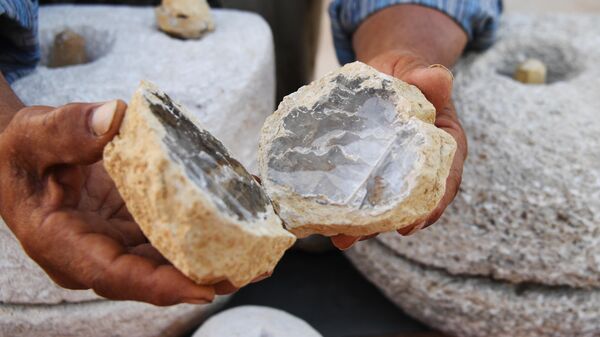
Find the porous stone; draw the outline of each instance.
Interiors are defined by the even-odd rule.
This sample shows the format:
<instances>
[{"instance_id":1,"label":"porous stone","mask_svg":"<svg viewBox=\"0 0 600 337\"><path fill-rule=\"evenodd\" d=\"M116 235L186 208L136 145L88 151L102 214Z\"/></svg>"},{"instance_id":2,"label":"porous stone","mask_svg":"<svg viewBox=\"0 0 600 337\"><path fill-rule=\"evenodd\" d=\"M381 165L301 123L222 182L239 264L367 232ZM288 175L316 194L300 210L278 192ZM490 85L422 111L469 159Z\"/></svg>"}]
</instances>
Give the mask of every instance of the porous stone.
<instances>
[{"instance_id":1,"label":"porous stone","mask_svg":"<svg viewBox=\"0 0 600 337\"><path fill-rule=\"evenodd\" d=\"M157 7L155 12L157 23L160 29L169 34L178 37L186 39L195 39L199 38L207 32L214 30L214 25L209 6L206 0L162 0L161 6Z\"/></svg>"},{"instance_id":2,"label":"porous stone","mask_svg":"<svg viewBox=\"0 0 600 337\"><path fill-rule=\"evenodd\" d=\"M304 321L284 311L268 307L254 306L242 306L225 311L213 316L202 325L195 333L192 337L221 337L225 336L230 337L323 337L317 331Z\"/></svg>"},{"instance_id":3,"label":"porous stone","mask_svg":"<svg viewBox=\"0 0 600 337\"><path fill-rule=\"evenodd\" d=\"M539 60L535 59L529 59L519 65L516 70L514 76L515 80L528 84L544 84L546 81L546 76L547 70L545 64Z\"/></svg>"},{"instance_id":4,"label":"porous stone","mask_svg":"<svg viewBox=\"0 0 600 337\"><path fill-rule=\"evenodd\" d=\"M54 42L51 49L48 63L48 67L55 68L86 63L88 60L86 49L86 41L84 37L70 29L65 29L57 34L54 39Z\"/></svg>"},{"instance_id":5,"label":"porous stone","mask_svg":"<svg viewBox=\"0 0 600 337\"><path fill-rule=\"evenodd\" d=\"M432 326L453 336L470 337L596 337L600 335L600 325L597 320L600 315L600 291L596 289L581 289L530 284L516 284L479 277L466 277L451 274L442 269L416 263L396 253L377 240L368 240L356 244L347 254L362 274L381 289L385 295L408 314Z\"/></svg>"},{"instance_id":6,"label":"porous stone","mask_svg":"<svg viewBox=\"0 0 600 337\"><path fill-rule=\"evenodd\" d=\"M262 188L238 161L232 158L220 141L215 138L183 108L150 83L143 82L130 102L119 133L104 149L104 164L109 174L113 179L129 210L152 244L183 273L200 284L212 284L226 280L238 287L244 286L258 276L271 272L283 254L295 241L295 237L283 228L281 220L275 213L270 200Z\"/></svg>"},{"instance_id":7,"label":"porous stone","mask_svg":"<svg viewBox=\"0 0 600 337\"><path fill-rule=\"evenodd\" d=\"M184 304L168 307L159 307L143 303L122 301L95 301L79 303L52 305L0 305L0 337L82 337L179 337L184 335L200 323L215 310L222 306L227 297L218 297L212 305L192 305Z\"/></svg>"},{"instance_id":8,"label":"porous stone","mask_svg":"<svg viewBox=\"0 0 600 337\"><path fill-rule=\"evenodd\" d=\"M434 326L458 336L543 336L564 337L600 335L600 213L600 121L597 117L600 82L599 17L587 15L530 17L517 15L505 17L497 44L483 54L469 56L456 68L455 103L469 142L469 157L465 165L461 191L437 224L410 237L386 234L350 253L358 268L371 278L388 296L414 316ZM512 78L512 68L528 58L541 59L548 67L547 85L524 86ZM555 31L551 37L542 32Z\"/></svg>"},{"instance_id":9,"label":"porous stone","mask_svg":"<svg viewBox=\"0 0 600 337\"><path fill-rule=\"evenodd\" d=\"M5 223L0 218L0 306L2 303L23 304L54 304L62 302L76 302L93 300L97 300L101 298L90 290L69 290L61 288L51 281L41 268L26 255L19 243ZM2 325L0 325L0 332L2 329Z\"/></svg>"},{"instance_id":10,"label":"porous stone","mask_svg":"<svg viewBox=\"0 0 600 337\"><path fill-rule=\"evenodd\" d=\"M259 152L259 165L264 187L279 207L279 214L293 233L300 237L316 233L329 236L338 234L365 235L398 229L424 219L438 203L445 190L445 184L456 146L454 139L448 134L434 126L435 110L417 88L380 72L360 62L355 62L327 75L285 98L275 113L268 118L262 129Z\"/></svg>"},{"instance_id":11,"label":"porous stone","mask_svg":"<svg viewBox=\"0 0 600 337\"><path fill-rule=\"evenodd\" d=\"M259 133L265 118L273 112L275 95L274 60L272 36L268 25L260 16L250 13L232 10L213 10L212 14L219 29L199 40L185 41L171 37L156 29L153 8L118 6L55 5L40 7L39 22L39 37L42 54L42 62L35 72L13 83L12 88L27 105L40 105L59 106L70 102L95 101L105 101L117 98L127 100L141 79L149 79L176 97L218 137L239 161L251 170L255 170ZM87 42L89 63L69 67L47 68L49 53L55 35L66 27L83 36Z\"/></svg>"}]
</instances>

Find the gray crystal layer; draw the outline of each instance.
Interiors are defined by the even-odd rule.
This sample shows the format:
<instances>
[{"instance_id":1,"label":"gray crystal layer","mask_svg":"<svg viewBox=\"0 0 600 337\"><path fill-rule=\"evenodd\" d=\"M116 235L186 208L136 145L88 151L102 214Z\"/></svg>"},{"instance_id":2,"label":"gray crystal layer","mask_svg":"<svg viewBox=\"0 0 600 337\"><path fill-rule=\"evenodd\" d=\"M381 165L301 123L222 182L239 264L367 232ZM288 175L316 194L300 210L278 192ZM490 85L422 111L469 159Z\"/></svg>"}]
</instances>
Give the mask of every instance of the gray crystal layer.
<instances>
[{"instance_id":1,"label":"gray crystal layer","mask_svg":"<svg viewBox=\"0 0 600 337\"><path fill-rule=\"evenodd\" d=\"M400 123L391 99L394 94L390 80L384 80L380 89L360 87L367 77L350 78L341 74L334 79L335 87L311 107L299 106L292 109L283 119L283 126L286 130L286 136L275 139L269 154L270 179L276 183L291 186L295 192L304 196L318 198L320 202L346 205L358 208L371 208L376 205L387 206L405 193L408 187L403 180L413 167L417 158L418 144L424 142L423 136L419 134L417 128L409 123ZM408 147L411 142L417 144Z\"/></svg>"},{"instance_id":2,"label":"gray crystal layer","mask_svg":"<svg viewBox=\"0 0 600 337\"><path fill-rule=\"evenodd\" d=\"M263 189L239 162L230 156L224 145L206 130L194 123L168 95L157 90L145 90L144 96L153 115L160 123L166 132L162 140L172 160L182 167L187 177L208 195L213 203L220 211L241 221L254 221L259 219L267 212L267 206L271 204Z\"/></svg>"}]
</instances>

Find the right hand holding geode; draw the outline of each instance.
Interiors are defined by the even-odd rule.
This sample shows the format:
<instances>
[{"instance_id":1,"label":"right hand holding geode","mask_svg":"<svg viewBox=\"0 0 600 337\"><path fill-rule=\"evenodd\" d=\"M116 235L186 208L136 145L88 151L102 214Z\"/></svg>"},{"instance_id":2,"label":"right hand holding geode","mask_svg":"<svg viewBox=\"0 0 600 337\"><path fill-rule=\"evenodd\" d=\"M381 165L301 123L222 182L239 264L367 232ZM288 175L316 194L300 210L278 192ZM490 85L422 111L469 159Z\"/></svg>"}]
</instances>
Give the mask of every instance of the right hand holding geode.
<instances>
[{"instance_id":1,"label":"right hand holding geode","mask_svg":"<svg viewBox=\"0 0 600 337\"><path fill-rule=\"evenodd\" d=\"M125 113L126 105L123 101L112 101L105 104L71 104L57 108L42 106L24 108L18 112L0 136L0 214L19 240L27 254L42 267L51 278L62 287L73 289L92 289L100 295L110 299L142 301L158 305L168 305L180 303L206 303L212 301L214 294L235 291L230 285L199 286L186 277L161 256L149 243L127 210L123 201L101 163L103 147L115 136Z\"/></svg>"}]
</instances>

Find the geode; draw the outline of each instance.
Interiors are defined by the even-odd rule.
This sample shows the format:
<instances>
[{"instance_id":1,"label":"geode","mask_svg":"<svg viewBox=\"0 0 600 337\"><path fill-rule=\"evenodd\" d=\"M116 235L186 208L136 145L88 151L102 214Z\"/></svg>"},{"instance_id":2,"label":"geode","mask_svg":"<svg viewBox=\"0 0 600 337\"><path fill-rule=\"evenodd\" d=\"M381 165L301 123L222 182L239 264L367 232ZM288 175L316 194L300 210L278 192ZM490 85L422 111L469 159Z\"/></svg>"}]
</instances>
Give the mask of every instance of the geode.
<instances>
[{"instance_id":1,"label":"geode","mask_svg":"<svg viewBox=\"0 0 600 337\"><path fill-rule=\"evenodd\" d=\"M456 147L454 139L446 132L434 126L435 108L416 87L384 74L360 62L347 65L285 98L275 113L269 117L263 127L259 149L259 165L264 187L280 209L279 214L292 232L300 237L316 233L329 236L338 234L365 235L399 229L425 219L437 205L445 191L445 184Z\"/></svg>"},{"instance_id":2,"label":"geode","mask_svg":"<svg viewBox=\"0 0 600 337\"><path fill-rule=\"evenodd\" d=\"M199 284L212 284L226 279L238 287L245 285L258 276L272 271L283 254L295 241L294 236L285 230L268 197L260 186L239 162L232 158L223 145L190 116L187 111L150 83L143 82L130 103L119 133L106 147L104 155L104 165L113 179L129 210L151 243L176 267Z\"/></svg>"}]
</instances>

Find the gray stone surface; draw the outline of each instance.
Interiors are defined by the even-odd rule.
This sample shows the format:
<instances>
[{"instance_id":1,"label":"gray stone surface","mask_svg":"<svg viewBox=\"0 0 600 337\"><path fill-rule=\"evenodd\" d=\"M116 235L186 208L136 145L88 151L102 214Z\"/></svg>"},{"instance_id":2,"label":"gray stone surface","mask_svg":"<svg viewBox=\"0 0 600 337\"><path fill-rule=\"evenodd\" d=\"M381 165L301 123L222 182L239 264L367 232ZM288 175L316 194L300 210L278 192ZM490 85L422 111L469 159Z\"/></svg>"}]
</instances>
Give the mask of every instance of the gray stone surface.
<instances>
[{"instance_id":1,"label":"gray stone surface","mask_svg":"<svg viewBox=\"0 0 600 337\"><path fill-rule=\"evenodd\" d=\"M193 337L299 337L323 337L317 331L304 321L282 310L267 307L257 306L240 306L220 313L210 318L194 333Z\"/></svg>"},{"instance_id":2,"label":"gray stone surface","mask_svg":"<svg viewBox=\"0 0 600 337\"><path fill-rule=\"evenodd\" d=\"M22 249L19 243L4 222L0 218L0 306L2 303L25 304L39 304L43 303L50 304L59 303L64 301L69 302L77 302L98 299L101 298L91 291L71 290L64 289L54 284L38 265L27 256Z\"/></svg>"},{"instance_id":3,"label":"gray stone surface","mask_svg":"<svg viewBox=\"0 0 600 337\"><path fill-rule=\"evenodd\" d=\"M397 254L377 240L369 240L359 243L347 253L354 264L368 279L380 288L387 297L401 307L408 314L440 330L455 336L466 337L595 337L600 336L600 291L536 285L517 285L481 277L466 277L449 274L444 270L415 263Z\"/></svg>"},{"instance_id":4,"label":"gray stone surface","mask_svg":"<svg viewBox=\"0 0 600 337\"><path fill-rule=\"evenodd\" d=\"M598 113L600 102L600 16L558 16L533 18L510 16L502 30L500 41L486 53L469 59L457 69L455 88L456 106L469 140L469 157L465 165L461 192L438 224L408 239L392 235L385 235L380 239L400 254L424 264L442 268L453 274L467 274L517 282L534 282L551 285L566 285L580 287L600 287L600 139L600 120ZM542 60L548 67L548 85L528 85L514 81L511 77L515 67L524 60L532 57Z\"/></svg>"},{"instance_id":5,"label":"gray stone surface","mask_svg":"<svg viewBox=\"0 0 600 337\"><path fill-rule=\"evenodd\" d=\"M204 319L214 310L223 304L226 298L220 297L211 305L191 305L185 304L168 307L159 307L143 303L133 302L96 301L75 304L47 305L0 305L0 337L108 337L178 337L183 335Z\"/></svg>"},{"instance_id":6,"label":"gray stone surface","mask_svg":"<svg viewBox=\"0 0 600 337\"><path fill-rule=\"evenodd\" d=\"M265 118L273 111L275 90L273 42L270 30L266 22L257 15L233 10L212 10L214 20L219 29L199 40L188 41L172 38L157 29L154 16L154 11L152 7L77 6L62 5L42 7L40 13L40 41L42 48L42 64L35 73L14 83L13 88L26 104L60 105L75 101L103 101L118 98L127 100L142 79L152 81L190 109L208 129L228 147L234 156L250 169L254 168L259 132ZM85 37L87 41L87 53L92 62L82 65L50 69L45 66L55 33L69 28Z\"/></svg>"}]
</instances>

